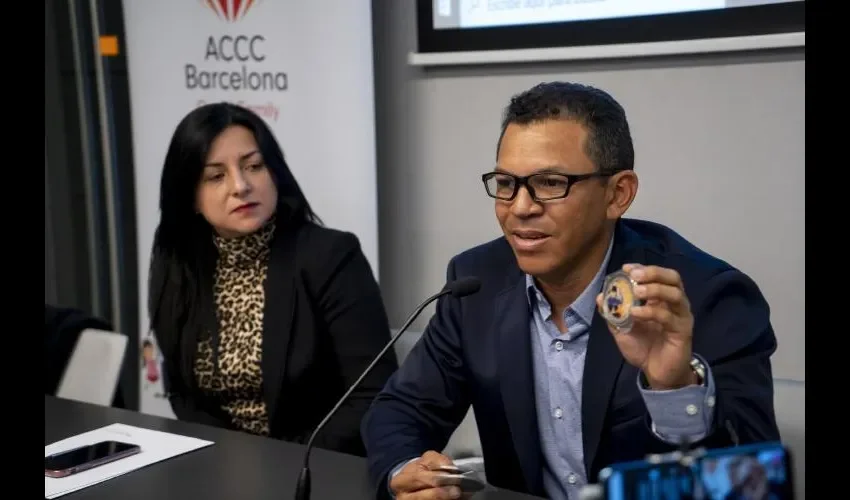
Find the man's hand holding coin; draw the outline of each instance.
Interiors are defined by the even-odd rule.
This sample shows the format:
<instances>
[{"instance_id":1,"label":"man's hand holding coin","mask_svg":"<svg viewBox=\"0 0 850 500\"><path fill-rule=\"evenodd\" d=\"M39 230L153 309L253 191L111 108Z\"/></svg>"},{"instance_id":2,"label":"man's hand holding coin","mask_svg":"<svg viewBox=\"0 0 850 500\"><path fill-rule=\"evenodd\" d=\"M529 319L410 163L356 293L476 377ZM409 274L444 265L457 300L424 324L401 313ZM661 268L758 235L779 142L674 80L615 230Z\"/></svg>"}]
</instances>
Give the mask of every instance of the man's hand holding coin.
<instances>
[{"instance_id":1,"label":"man's hand holding coin","mask_svg":"<svg viewBox=\"0 0 850 500\"><path fill-rule=\"evenodd\" d=\"M694 320L681 278L676 270L661 267L626 264L622 269L631 279L634 296L643 303L633 305L626 310L631 319L631 326L625 330L609 324L609 328L619 349L627 362L641 370L652 390L671 390L699 383L699 379L690 366L692 355L692 340ZM603 314L604 291L597 296L597 305Z\"/></svg>"}]
</instances>

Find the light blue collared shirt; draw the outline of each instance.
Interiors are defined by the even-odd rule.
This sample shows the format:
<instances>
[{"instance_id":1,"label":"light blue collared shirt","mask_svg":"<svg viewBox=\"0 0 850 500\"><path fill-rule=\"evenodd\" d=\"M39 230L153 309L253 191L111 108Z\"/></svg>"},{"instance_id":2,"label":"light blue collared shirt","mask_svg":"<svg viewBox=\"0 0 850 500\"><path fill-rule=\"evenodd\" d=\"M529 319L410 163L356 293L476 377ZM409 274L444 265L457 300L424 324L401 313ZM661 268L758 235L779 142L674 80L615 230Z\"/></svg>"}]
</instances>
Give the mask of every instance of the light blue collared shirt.
<instances>
[{"instance_id":1,"label":"light blue collared shirt","mask_svg":"<svg viewBox=\"0 0 850 500\"><path fill-rule=\"evenodd\" d=\"M553 321L551 306L530 275L526 275L528 297L532 313L530 324L537 414L541 445L545 460L543 475L544 487L549 498L555 500L578 499L580 490L587 482L582 443L582 383L589 330L596 308L596 295L601 291L613 244L612 239L603 263L591 283L563 313L568 333L561 333ZM714 384L710 369L706 363L706 379L702 386L691 386L675 390L653 391L643 387L638 377L637 383L651 418L654 432L658 438L672 444L678 444L685 435L691 443L705 437L713 418Z\"/></svg>"}]
</instances>

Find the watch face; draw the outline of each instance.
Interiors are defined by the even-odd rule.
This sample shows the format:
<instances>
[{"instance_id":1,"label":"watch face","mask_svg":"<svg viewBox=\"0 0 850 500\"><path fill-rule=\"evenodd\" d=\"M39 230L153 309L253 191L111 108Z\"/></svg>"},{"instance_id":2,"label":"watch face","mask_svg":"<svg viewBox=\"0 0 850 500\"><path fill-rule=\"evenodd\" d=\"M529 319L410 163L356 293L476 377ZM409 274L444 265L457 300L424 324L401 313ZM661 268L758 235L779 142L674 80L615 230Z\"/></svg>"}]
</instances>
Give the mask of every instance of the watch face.
<instances>
[{"instance_id":1,"label":"watch face","mask_svg":"<svg viewBox=\"0 0 850 500\"><path fill-rule=\"evenodd\" d=\"M690 364L692 369L697 375L701 381L705 378L705 372L706 371L705 366L701 361L696 358L693 358Z\"/></svg>"},{"instance_id":2,"label":"watch face","mask_svg":"<svg viewBox=\"0 0 850 500\"><path fill-rule=\"evenodd\" d=\"M631 312L632 307L640 305L642 302L635 296L634 289L635 283L624 271L618 271L607 276L603 287L602 298L602 314L609 323L619 329L626 329L630 327L632 323Z\"/></svg>"}]
</instances>

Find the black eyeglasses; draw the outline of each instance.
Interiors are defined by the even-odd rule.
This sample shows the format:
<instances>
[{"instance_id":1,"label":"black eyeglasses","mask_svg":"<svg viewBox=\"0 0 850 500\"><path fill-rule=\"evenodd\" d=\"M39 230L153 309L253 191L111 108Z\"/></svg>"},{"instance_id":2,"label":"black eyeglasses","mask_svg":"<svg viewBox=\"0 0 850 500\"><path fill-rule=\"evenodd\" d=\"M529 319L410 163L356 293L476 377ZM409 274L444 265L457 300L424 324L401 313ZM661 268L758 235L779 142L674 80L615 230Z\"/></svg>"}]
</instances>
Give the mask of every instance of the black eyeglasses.
<instances>
[{"instance_id":1,"label":"black eyeglasses","mask_svg":"<svg viewBox=\"0 0 850 500\"><path fill-rule=\"evenodd\" d=\"M482 175L482 179L488 195L496 199L509 201L514 199L518 193L521 186L525 186L534 201L546 201L564 198L568 195L572 185L583 180L594 178L610 177L613 173L606 173L598 172L583 174L538 173L523 177L501 172L489 172Z\"/></svg>"}]
</instances>

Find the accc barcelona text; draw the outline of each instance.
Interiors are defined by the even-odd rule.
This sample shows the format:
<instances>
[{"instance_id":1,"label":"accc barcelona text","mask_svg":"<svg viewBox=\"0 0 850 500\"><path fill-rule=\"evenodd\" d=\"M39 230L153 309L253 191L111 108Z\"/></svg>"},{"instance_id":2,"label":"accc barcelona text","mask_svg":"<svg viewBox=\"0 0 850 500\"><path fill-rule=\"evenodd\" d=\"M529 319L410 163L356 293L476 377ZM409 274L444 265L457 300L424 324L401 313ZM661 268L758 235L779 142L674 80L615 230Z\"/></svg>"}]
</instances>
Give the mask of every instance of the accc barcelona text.
<instances>
[{"instance_id":1,"label":"accc barcelona text","mask_svg":"<svg viewBox=\"0 0 850 500\"><path fill-rule=\"evenodd\" d=\"M244 35L226 35L219 37L209 36L206 43L204 62L213 61L217 63L238 63L238 68L230 70L199 68L195 65L190 63L185 65L185 84L188 89L221 90L286 91L288 86L287 76L285 72L249 70L247 63L262 63L266 58L261 48L266 39L261 35L248 36Z\"/></svg>"}]
</instances>

